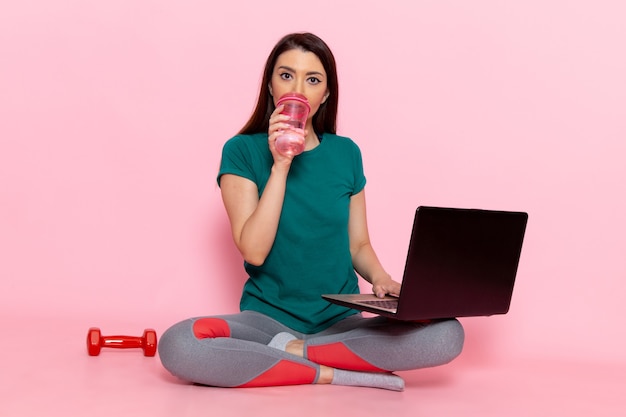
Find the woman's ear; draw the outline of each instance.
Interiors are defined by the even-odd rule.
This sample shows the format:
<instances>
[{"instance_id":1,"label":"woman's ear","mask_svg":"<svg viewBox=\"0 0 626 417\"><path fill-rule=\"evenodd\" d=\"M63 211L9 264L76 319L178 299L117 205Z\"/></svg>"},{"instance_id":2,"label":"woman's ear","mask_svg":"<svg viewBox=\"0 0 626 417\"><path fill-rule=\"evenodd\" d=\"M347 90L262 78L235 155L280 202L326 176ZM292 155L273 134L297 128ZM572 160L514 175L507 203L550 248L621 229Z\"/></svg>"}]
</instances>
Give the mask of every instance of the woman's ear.
<instances>
[{"instance_id":1,"label":"woman's ear","mask_svg":"<svg viewBox=\"0 0 626 417\"><path fill-rule=\"evenodd\" d=\"M273 96L273 92L272 89L271 84L268 84L268 89L270 96Z\"/></svg>"},{"instance_id":2,"label":"woman's ear","mask_svg":"<svg viewBox=\"0 0 626 417\"><path fill-rule=\"evenodd\" d=\"M324 95L321 103L323 103L321 104L325 103L328 98L330 94L331 93L327 91L325 95Z\"/></svg>"}]
</instances>

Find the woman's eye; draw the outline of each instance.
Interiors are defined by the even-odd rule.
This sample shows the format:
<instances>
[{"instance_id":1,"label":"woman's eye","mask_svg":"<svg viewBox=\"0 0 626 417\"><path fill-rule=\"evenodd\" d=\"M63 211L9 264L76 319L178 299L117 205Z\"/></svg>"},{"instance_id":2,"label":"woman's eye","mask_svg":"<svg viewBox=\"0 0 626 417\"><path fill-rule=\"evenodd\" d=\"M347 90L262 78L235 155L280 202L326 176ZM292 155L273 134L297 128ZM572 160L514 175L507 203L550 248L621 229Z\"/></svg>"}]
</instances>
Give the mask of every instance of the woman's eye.
<instances>
[{"instance_id":1,"label":"woman's eye","mask_svg":"<svg viewBox=\"0 0 626 417\"><path fill-rule=\"evenodd\" d=\"M282 73L281 75L280 73L280 78L286 80L287 80L291 79L291 74L287 73Z\"/></svg>"},{"instance_id":2,"label":"woman's eye","mask_svg":"<svg viewBox=\"0 0 626 417\"><path fill-rule=\"evenodd\" d=\"M309 83L313 84L317 84L321 81L317 78L315 77L311 77L308 79Z\"/></svg>"}]
</instances>

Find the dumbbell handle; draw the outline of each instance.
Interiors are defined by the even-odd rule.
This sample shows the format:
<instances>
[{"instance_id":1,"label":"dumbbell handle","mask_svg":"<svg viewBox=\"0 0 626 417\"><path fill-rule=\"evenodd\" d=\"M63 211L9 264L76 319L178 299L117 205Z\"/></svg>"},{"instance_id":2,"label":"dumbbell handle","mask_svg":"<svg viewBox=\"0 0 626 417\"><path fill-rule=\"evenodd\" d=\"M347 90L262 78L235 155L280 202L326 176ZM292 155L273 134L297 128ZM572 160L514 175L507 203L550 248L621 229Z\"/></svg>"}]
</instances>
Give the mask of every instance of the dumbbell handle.
<instances>
[{"instance_id":1,"label":"dumbbell handle","mask_svg":"<svg viewBox=\"0 0 626 417\"><path fill-rule=\"evenodd\" d=\"M140 337L132 336L102 336L101 347L114 348L142 348L145 344L145 339Z\"/></svg>"}]
</instances>

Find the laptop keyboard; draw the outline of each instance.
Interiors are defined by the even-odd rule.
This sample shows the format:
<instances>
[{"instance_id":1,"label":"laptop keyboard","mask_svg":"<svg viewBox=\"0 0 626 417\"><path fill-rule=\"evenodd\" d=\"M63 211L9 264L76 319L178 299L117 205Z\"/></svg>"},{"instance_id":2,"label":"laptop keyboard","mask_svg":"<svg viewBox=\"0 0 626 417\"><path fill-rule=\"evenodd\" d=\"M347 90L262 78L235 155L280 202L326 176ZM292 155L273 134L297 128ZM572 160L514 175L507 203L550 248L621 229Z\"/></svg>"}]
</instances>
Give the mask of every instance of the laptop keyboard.
<instances>
[{"instance_id":1,"label":"laptop keyboard","mask_svg":"<svg viewBox=\"0 0 626 417\"><path fill-rule=\"evenodd\" d=\"M377 307L389 309L397 309L398 301L399 300L366 300L361 302L364 304L371 305Z\"/></svg>"}]
</instances>

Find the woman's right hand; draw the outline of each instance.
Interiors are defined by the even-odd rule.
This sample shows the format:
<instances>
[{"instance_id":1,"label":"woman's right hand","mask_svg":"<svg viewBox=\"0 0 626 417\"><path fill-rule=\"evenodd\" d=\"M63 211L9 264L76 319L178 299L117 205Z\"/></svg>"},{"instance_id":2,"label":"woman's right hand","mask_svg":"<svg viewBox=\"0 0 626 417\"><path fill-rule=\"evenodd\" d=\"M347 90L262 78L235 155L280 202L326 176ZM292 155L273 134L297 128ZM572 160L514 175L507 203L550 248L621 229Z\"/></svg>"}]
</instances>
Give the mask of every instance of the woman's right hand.
<instances>
[{"instance_id":1,"label":"woman's right hand","mask_svg":"<svg viewBox=\"0 0 626 417\"><path fill-rule=\"evenodd\" d=\"M290 117L281 113L285 106L281 104L273 111L269 119L268 136L268 145L274 159L274 163L279 165L288 166L291 164L294 156L284 155L277 151L276 146L275 147L276 140L284 130L290 128L290 125L286 123Z\"/></svg>"}]
</instances>

